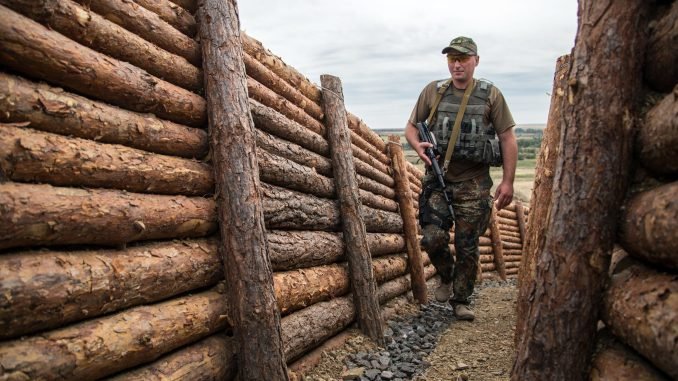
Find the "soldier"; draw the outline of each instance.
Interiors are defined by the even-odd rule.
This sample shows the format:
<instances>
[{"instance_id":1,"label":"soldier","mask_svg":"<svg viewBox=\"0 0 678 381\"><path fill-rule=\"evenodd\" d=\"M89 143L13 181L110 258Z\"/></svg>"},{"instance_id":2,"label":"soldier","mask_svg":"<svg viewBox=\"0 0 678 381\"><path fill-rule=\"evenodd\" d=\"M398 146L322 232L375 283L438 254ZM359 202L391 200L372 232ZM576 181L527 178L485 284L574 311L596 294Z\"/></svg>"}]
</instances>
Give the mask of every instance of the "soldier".
<instances>
[{"instance_id":1,"label":"soldier","mask_svg":"<svg viewBox=\"0 0 678 381\"><path fill-rule=\"evenodd\" d=\"M487 228L492 207L490 165L503 166L503 178L496 190L494 198L498 211L512 202L514 180L518 149L513 129L515 123L503 95L496 86L485 80L472 78L479 61L477 45L470 37L456 37L441 52L447 55L448 68L451 75L450 79L430 82L422 91L405 128L405 137L427 166L419 203L420 211L419 220L423 231L422 248L427 251L441 278L441 285L435 292L435 298L441 302L449 302L453 307L458 320L472 320L476 317L468 305L475 285L479 255L479 237ZM446 182L446 190L451 197L456 221L452 220L440 187L435 180L430 169L431 162L423 151L432 144L420 141L416 124L426 120L436 140L439 158ZM456 265L449 249L449 230L454 225L454 245L456 253Z\"/></svg>"}]
</instances>

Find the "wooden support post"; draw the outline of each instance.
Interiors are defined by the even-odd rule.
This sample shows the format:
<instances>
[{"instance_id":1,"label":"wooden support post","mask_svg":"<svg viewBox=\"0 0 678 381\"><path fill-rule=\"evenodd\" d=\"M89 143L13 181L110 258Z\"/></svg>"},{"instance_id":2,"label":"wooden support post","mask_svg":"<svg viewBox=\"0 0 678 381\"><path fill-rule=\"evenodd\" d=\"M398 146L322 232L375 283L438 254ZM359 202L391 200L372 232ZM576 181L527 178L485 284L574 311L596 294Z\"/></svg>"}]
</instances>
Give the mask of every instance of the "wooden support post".
<instances>
[{"instance_id":1,"label":"wooden support post","mask_svg":"<svg viewBox=\"0 0 678 381\"><path fill-rule=\"evenodd\" d=\"M602 295L621 210L629 179L632 133L640 128L636 123L638 115L637 100L643 90L642 76L636 74L643 72L647 34L637 32L648 27L652 3L641 1L610 2L602 11L599 1L579 0L579 26L572 56L575 61L571 67L562 101L561 136L553 180L549 211L544 220L530 210L529 226L548 226L548 233L539 241L534 260L534 278L530 281L526 275L520 289L519 303L526 303L518 309L516 334L521 334L516 343L516 357L511 375L511 381L543 380L545 375L554 380L587 380L599 314ZM619 52L625 52L626 59L619 60Z\"/></svg>"},{"instance_id":2,"label":"wooden support post","mask_svg":"<svg viewBox=\"0 0 678 381\"><path fill-rule=\"evenodd\" d=\"M327 138L329 142L336 189L339 200L346 251L350 272L354 303L358 322L364 333L378 343L383 343L383 333L375 280L371 263L371 258L366 238L365 224L360 213L361 205L352 152L346 112L344 104L342 85L339 78L329 75L321 75L322 96L324 112L326 119Z\"/></svg>"},{"instance_id":3,"label":"wooden support post","mask_svg":"<svg viewBox=\"0 0 678 381\"><path fill-rule=\"evenodd\" d=\"M410 191L407 168L405 164L405 160L402 147L400 143L400 136L396 135L389 136L388 150L391 160L395 185L396 196L403 221L403 227L407 250L410 273L412 281L412 292L415 299L421 304L427 303L427 295L426 280L424 276L418 237L417 236L417 222Z\"/></svg>"},{"instance_id":4,"label":"wooden support post","mask_svg":"<svg viewBox=\"0 0 678 381\"><path fill-rule=\"evenodd\" d=\"M521 244L524 248L525 242L525 235L526 231L525 224L525 217L524 208L522 204L522 202L518 201L515 203L516 207L516 217L518 224L519 232L520 236Z\"/></svg>"},{"instance_id":5,"label":"wooden support post","mask_svg":"<svg viewBox=\"0 0 678 381\"><path fill-rule=\"evenodd\" d=\"M228 296L238 351L239 380L289 380L282 342L280 317L275 298L265 228L255 143L254 123L250 113L237 7L235 0L201 0L197 14L205 75L205 88L207 96L210 143L214 167L217 204L221 242L220 251L229 288Z\"/></svg>"},{"instance_id":6,"label":"wooden support post","mask_svg":"<svg viewBox=\"0 0 678 381\"><path fill-rule=\"evenodd\" d=\"M491 209L490 226L490 235L493 251L495 268L498 274L502 280L506 280L506 275L504 263L503 252L503 245L499 228L497 221L497 212L493 204Z\"/></svg>"}]
</instances>

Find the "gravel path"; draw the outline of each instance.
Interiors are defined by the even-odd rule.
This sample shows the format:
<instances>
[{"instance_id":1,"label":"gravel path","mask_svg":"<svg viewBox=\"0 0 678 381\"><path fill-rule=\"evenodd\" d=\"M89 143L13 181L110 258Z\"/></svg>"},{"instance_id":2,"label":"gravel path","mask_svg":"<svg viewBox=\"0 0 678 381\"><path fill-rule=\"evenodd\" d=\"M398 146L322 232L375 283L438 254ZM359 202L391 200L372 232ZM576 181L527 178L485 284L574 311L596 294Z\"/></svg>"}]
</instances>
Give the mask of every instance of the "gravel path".
<instances>
[{"instance_id":1,"label":"gravel path","mask_svg":"<svg viewBox=\"0 0 678 381\"><path fill-rule=\"evenodd\" d=\"M487 281L476 288L472 307L476 314L475 322L456 321L449 305L433 302L420 308L412 304L398 305L398 313L387 323L389 327L385 331L387 344L380 349L357 331L342 347L323 353L322 361L304 379L317 381L350 379L376 381L388 380L399 381L409 380L448 381L471 380L483 381L508 380L513 358L513 334L515 323L515 302L517 291L514 281L503 282Z\"/></svg>"}]
</instances>

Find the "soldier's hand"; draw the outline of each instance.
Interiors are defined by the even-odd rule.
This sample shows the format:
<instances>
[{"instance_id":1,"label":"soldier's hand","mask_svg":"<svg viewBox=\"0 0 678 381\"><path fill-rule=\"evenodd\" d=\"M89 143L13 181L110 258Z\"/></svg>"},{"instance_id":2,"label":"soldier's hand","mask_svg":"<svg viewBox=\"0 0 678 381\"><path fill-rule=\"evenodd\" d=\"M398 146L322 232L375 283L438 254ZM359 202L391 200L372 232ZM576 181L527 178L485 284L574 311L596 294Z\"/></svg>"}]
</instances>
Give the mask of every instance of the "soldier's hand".
<instances>
[{"instance_id":1,"label":"soldier's hand","mask_svg":"<svg viewBox=\"0 0 678 381\"><path fill-rule=\"evenodd\" d=\"M504 182L502 181L496 189L494 198L495 200L495 204L498 211L510 204L513 198L513 192L514 192L512 183Z\"/></svg>"},{"instance_id":2,"label":"soldier's hand","mask_svg":"<svg viewBox=\"0 0 678 381\"><path fill-rule=\"evenodd\" d=\"M426 142L419 142L414 148L419 157L428 165L430 166L432 164L430 159L426 156L425 152L426 148L434 146L430 143Z\"/></svg>"}]
</instances>

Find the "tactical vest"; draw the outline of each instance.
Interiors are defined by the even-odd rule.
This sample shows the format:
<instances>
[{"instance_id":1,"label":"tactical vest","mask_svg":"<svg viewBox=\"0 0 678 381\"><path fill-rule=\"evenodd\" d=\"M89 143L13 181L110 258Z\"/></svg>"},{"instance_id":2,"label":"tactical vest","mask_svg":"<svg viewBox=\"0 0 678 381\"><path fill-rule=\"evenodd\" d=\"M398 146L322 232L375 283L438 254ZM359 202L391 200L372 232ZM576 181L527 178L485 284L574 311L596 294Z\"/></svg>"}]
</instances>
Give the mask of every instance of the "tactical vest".
<instances>
[{"instance_id":1,"label":"tactical vest","mask_svg":"<svg viewBox=\"0 0 678 381\"><path fill-rule=\"evenodd\" d=\"M482 80L476 80L476 85L470 96L467 106L462 119L459 138L455 145L451 161L466 160L479 163L484 163L493 166L502 166L502 159L500 146L496 132L491 122L486 123L484 119L485 109L492 85L489 81ZM455 96L451 83L449 88L445 91L438 106L432 130L438 144L438 149L442 156L446 152L456 117L462 101L462 96ZM443 81L438 83L438 87L442 86Z\"/></svg>"}]
</instances>

